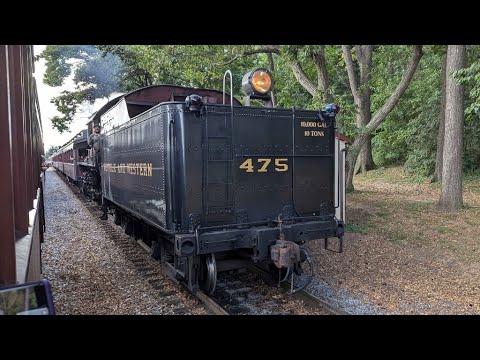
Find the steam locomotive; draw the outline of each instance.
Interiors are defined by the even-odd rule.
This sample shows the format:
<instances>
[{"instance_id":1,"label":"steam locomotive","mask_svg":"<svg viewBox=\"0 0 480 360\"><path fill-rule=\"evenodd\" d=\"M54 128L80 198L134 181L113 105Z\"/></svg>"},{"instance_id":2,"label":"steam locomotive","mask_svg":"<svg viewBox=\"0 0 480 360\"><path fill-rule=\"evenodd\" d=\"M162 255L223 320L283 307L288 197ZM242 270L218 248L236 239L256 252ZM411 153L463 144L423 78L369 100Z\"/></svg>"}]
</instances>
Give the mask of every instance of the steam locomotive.
<instances>
[{"instance_id":1,"label":"steam locomotive","mask_svg":"<svg viewBox=\"0 0 480 360\"><path fill-rule=\"evenodd\" d=\"M305 244L312 240L319 239L338 238L342 245L345 218L344 181L345 138L337 132L336 117L339 107L332 103L321 111L273 108L270 97L274 82L268 69L258 68L243 76L242 86L247 95L242 103L224 91L227 75L232 79L230 70L225 73L222 91L166 85L156 85L139 89L113 99L90 117L87 127L53 156L53 165L81 187L84 193L100 201L126 233L148 245L154 258L159 259L165 272L174 280L185 285L192 291L201 290L209 294L215 291L217 272L248 267L253 264L268 267L278 281L312 276L311 257ZM102 126L100 175L96 173L87 140L97 123ZM254 99L265 105L257 107L249 106ZM301 267L309 264L309 272Z\"/></svg>"}]
</instances>

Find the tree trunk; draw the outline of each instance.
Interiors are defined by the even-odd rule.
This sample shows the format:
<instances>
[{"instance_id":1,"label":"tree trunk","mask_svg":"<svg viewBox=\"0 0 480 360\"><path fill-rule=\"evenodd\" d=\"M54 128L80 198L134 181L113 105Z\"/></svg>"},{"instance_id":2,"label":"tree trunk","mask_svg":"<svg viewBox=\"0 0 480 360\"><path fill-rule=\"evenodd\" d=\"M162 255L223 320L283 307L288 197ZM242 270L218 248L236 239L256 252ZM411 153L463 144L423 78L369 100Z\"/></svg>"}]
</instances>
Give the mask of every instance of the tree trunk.
<instances>
[{"instance_id":1,"label":"tree trunk","mask_svg":"<svg viewBox=\"0 0 480 360\"><path fill-rule=\"evenodd\" d=\"M355 167L354 165L358 156L358 150L354 148L350 147L347 152L346 158L345 171L347 175L346 188L346 193L350 193L354 191L353 180L354 173L355 171Z\"/></svg>"},{"instance_id":2,"label":"tree trunk","mask_svg":"<svg viewBox=\"0 0 480 360\"><path fill-rule=\"evenodd\" d=\"M359 155L357 165L355 168L354 174L363 173L367 171L375 169L376 167L373 160L371 139L371 135L369 133L366 137L365 143L361 149ZM370 103L370 94L368 94L368 97L364 95L360 95L360 105L358 110L356 123L358 129L364 128L371 120Z\"/></svg>"},{"instance_id":3,"label":"tree trunk","mask_svg":"<svg viewBox=\"0 0 480 360\"><path fill-rule=\"evenodd\" d=\"M355 104L357 108L356 121L357 128L361 131L371 120L371 90L369 85L371 77L370 73L372 64L373 45L356 45L355 47L359 70L359 85L357 79L357 75L354 67L354 63L352 58L350 46L346 45L342 45L349 82ZM371 141L371 133L366 136L365 144L361 150L360 157L359 166L355 168L354 173L363 172L374 169L376 167L373 161Z\"/></svg>"},{"instance_id":4,"label":"tree trunk","mask_svg":"<svg viewBox=\"0 0 480 360\"><path fill-rule=\"evenodd\" d=\"M275 79L275 73L273 55L272 53L267 53L267 55L269 63L269 69L272 74L272 75ZM273 89L270 94L272 103L272 106L275 107L276 105L275 91Z\"/></svg>"},{"instance_id":5,"label":"tree trunk","mask_svg":"<svg viewBox=\"0 0 480 360\"><path fill-rule=\"evenodd\" d=\"M364 127L371 121L371 92L370 85L373 48L373 45L357 45L356 48L357 56L359 64L360 76L359 101L359 105L358 113L359 119L357 119L357 127ZM359 172L364 172L375 169L376 166L373 160L371 138L371 134L367 135L365 144L362 148L359 155Z\"/></svg>"},{"instance_id":6,"label":"tree trunk","mask_svg":"<svg viewBox=\"0 0 480 360\"><path fill-rule=\"evenodd\" d=\"M376 166L373 160L372 149L371 139L371 135L368 135L367 138L366 142L361 151L359 155L359 163L360 161L359 171L360 173L364 173L367 171L372 170L376 168Z\"/></svg>"},{"instance_id":7,"label":"tree trunk","mask_svg":"<svg viewBox=\"0 0 480 360\"><path fill-rule=\"evenodd\" d=\"M445 123L445 130L443 154L442 185L442 191L439 204L444 211L454 211L459 210L463 207L462 186L463 144L464 122L464 89L452 76L452 72L465 67L466 57L466 45L449 45L447 51L447 64L446 69L447 73L446 92Z\"/></svg>"},{"instance_id":8,"label":"tree trunk","mask_svg":"<svg viewBox=\"0 0 480 360\"><path fill-rule=\"evenodd\" d=\"M322 92L322 98L324 102L329 103L333 102L333 98L329 91L329 79L327 71L325 56L325 51L324 46L321 46L318 52L311 54L312 58L317 70L317 85L318 89Z\"/></svg>"},{"instance_id":9,"label":"tree trunk","mask_svg":"<svg viewBox=\"0 0 480 360\"><path fill-rule=\"evenodd\" d=\"M298 61L291 61L290 64L291 68L296 79L301 86L313 96L315 96L318 90L314 83L311 81L305 73L303 69Z\"/></svg>"},{"instance_id":10,"label":"tree trunk","mask_svg":"<svg viewBox=\"0 0 480 360\"><path fill-rule=\"evenodd\" d=\"M442 77L441 100L439 118L439 126L437 136L437 145L436 156L435 169L434 174L432 178L432 182L441 181L443 165L443 149L444 145L445 123L445 117L446 95L446 77L447 69L446 71L447 57L445 53L442 58Z\"/></svg>"},{"instance_id":11,"label":"tree trunk","mask_svg":"<svg viewBox=\"0 0 480 360\"><path fill-rule=\"evenodd\" d=\"M415 45L413 48L412 57L404 72L404 75L394 91L379 110L375 113L372 119L361 131L357 136L353 144L349 147L347 152L348 172L346 183L346 191L350 192L354 191L353 180L355 162L356 162L361 149L365 145L368 136L378 127L385 118L394 108L410 83L420 60L423 54L421 45ZM349 78L352 84L354 78L349 73ZM349 56L347 52L343 51L346 53L346 58ZM355 91L353 96L357 96ZM352 88L356 88L353 85Z\"/></svg>"},{"instance_id":12,"label":"tree trunk","mask_svg":"<svg viewBox=\"0 0 480 360\"><path fill-rule=\"evenodd\" d=\"M369 89L364 91L364 92L360 94L360 104L359 111L357 115L357 128L363 128L370 122L371 118L371 109L370 90L367 83L364 87ZM355 173L365 172L377 168L373 160L371 139L371 135L369 133L366 137L365 143L360 152L358 161L359 165Z\"/></svg>"},{"instance_id":13,"label":"tree trunk","mask_svg":"<svg viewBox=\"0 0 480 360\"><path fill-rule=\"evenodd\" d=\"M329 102L333 101L331 94L329 92L329 81L325 58L324 49L322 46L318 52L310 54L317 70L317 84L310 80L303 69L298 59L290 59L289 62L294 75L300 85L314 97L320 95L324 101Z\"/></svg>"}]
</instances>

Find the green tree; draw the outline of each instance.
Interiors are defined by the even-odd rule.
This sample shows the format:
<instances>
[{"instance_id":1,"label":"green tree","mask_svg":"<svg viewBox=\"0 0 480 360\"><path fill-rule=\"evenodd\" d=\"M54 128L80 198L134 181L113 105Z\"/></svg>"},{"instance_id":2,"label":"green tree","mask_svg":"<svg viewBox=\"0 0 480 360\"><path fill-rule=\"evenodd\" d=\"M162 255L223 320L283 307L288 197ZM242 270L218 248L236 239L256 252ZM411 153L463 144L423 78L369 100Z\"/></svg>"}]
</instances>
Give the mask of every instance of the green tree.
<instances>
[{"instance_id":1,"label":"green tree","mask_svg":"<svg viewBox=\"0 0 480 360\"><path fill-rule=\"evenodd\" d=\"M421 101L434 105L438 98L428 87L437 81L439 71L434 60L420 65L423 80L429 80L428 86L414 80L409 91L409 83L423 54L420 46L382 46L360 45L353 46L323 45L196 45L103 45L94 47L72 46L48 47L43 55L51 69L46 76L48 82L58 85L73 72L77 83L77 90L63 93L53 101L63 116L52 119L55 127L64 130L82 101L91 101L106 94L111 90L126 92L145 86L156 84L172 84L221 90L224 71L230 69L233 73L233 94L238 97L242 97L241 80L243 74L258 66L274 68L276 107L294 107L309 109L323 108L326 103L334 101L340 104L342 110L338 117L338 122L346 134L356 141L350 149L350 162L354 164L361 149L372 139L374 160L381 165L406 162L412 170L421 169L417 165L423 162L428 169L434 162L431 157L431 147L435 153L435 142L429 141L428 151L413 143L414 127L427 124L424 128L437 126L436 111L423 112ZM98 62L112 56L118 63L115 73L111 77L116 83L114 87L97 83L101 79L92 75L89 63L95 68L101 67ZM365 136L365 140L359 149L359 140ZM365 159L371 151L367 144ZM349 176L349 190L353 189Z\"/></svg>"},{"instance_id":2,"label":"green tree","mask_svg":"<svg viewBox=\"0 0 480 360\"><path fill-rule=\"evenodd\" d=\"M372 141L374 161L380 166L404 165L407 171L423 176L431 176L435 166L436 137L439 121L441 81L441 52L433 46L424 46L422 59L410 84L396 106L375 131ZM372 100L372 108L376 109L384 102L387 95L392 92L396 82L400 79L403 73L402 63L406 62L410 55L408 46L381 46L376 54L372 85L375 90Z\"/></svg>"},{"instance_id":3,"label":"green tree","mask_svg":"<svg viewBox=\"0 0 480 360\"><path fill-rule=\"evenodd\" d=\"M406 171L418 176L427 177L432 176L433 181L441 178L443 155L442 110L445 106L442 94L445 84L443 72L446 68L443 62L447 46L424 46L424 55L419 65L414 78L395 108L386 118L375 132L372 140L374 160L379 166L404 165ZM479 83L475 78L475 66L470 66L455 73L455 77L465 86L465 104L466 112L464 130L463 172L470 173L478 172L480 168L480 119L478 114L473 110L476 102L475 89ZM399 65L408 55L403 46L389 46L378 50L372 78L372 85L376 90L373 100L372 108L376 108L385 94L391 91L388 79L395 81L401 76L402 69ZM469 64L473 64L478 60L480 53L480 46L467 46Z\"/></svg>"},{"instance_id":4,"label":"green tree","mask_svg":"<svg viewBox=\"0 0 480 360\"><path fill-rule=\"evenodd\" d=\"M56 87L63 85L68 77L72 76L75 87L73 91L67 90L62 91L60 95L50 101L56 105L58 111L62 114L51 119L53 127L61 133L68 130L70 124L79 106L86 101L92 103L98 98L107 97L113 92L121 90L121 77L122 63L118 57L112 54L103 54L95 46L85 45L48 45L38 57L46 59L46 69L43 80L45 84Z\"/></svg>"},{"instance_id":5,"label":"green tree","mask_svg":"<svg viewBox=\"0 0 480 360\"><path fill-rule=\"evenodd\" d=\"M467 98L466 105L465 116L463 166L464 172L477 173L480 171L480 60L478 60L480 56L480 46L468 46L468 63L471 65L454 73L454 78L458 80L460 84L465 86L465 90Z\"/></svg>"},{"instance_id":6,"label":"green tree","mask_svg":"<svg viewBox=\"0 0 480 360\"><path fill-rule=\"evenodd\" d=\"M260 63L264 66L268 66L268 60L265 55L263 59L247 58L237 58L238 53L243 51L246 46L200 45L108 45L97 47L105 54L115 54L122 60L124 71L130 74L124 78L123 89L130 90L143 86L158 84L169 84L181 86L216 89L221 89L224 72L228 69L232 70L234 78L234 93L239 96L241 88L241 78L246 71ZM127 79L134 79L135 81L129 83ZM228 61L235 57L237 61ZM140 84L138 80L145 81Z\"/></svg>"},{"instance_id":7,"label":"green tree","mask_svg":"<svg viewBox=\"0 0 480 360\"><path fill-rule=\"evenodd\" d=\"M50 146L50 147L45 154L45 158L47 159L55 153L60 147L61 146Z\"/></svg>"},{"instance_id":8,"label":"green tree","mask_svg":"<svg viewBox=\"0 0 480 360\"><path fill-rule=\"evenodd\" d=\"M410 83L422 56L422 46L412 46L411 55L406 65L401 64L404 69L402 75L391 92L387 92L384 102L372 114L371 103L372 92L371 85L372 60L374 52L374 46L368 45L355 46L353 54L351 46L346 45L342 46L343 57L338 60L338 53L333 49L327 52L327 47L320 45L294 46L266 46L256 49L257 52L276 53L285 58L297 81L314 99L314 103L329 102L334 98L335 90L331 84L335 83L340 88L342 84L342 75L333 82L331 74L339 74L333 70L343 67L348 75L348 81L355 106L356 121L357 129L354 142L350 147L347 157L348 170L347 181L347 191L353 191L353 177L355 164L360 153L364 146L370 142L371 135L394 108ZM329 69L329 61L325 54L331 54L335 65L333 69ZM366 165L371 157L368 145L367 152L363 157ZM248 55L254 52L245 51L243 55Z\"/></svg>"}]
</instances>

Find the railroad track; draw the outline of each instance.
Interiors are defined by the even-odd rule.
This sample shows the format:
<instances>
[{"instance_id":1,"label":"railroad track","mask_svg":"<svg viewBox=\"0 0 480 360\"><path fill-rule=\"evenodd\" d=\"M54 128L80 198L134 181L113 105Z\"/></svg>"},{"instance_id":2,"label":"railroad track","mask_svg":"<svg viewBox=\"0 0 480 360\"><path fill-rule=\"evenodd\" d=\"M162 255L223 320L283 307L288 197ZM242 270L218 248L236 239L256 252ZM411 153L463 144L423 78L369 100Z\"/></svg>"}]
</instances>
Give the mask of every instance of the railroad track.
<instances>
[{"instance_id":1,"label":"railroad track","mask_svg":"<svg viewBox=\"0 0 480 360\"><path fill-rule=\"evenodd\" d=\"M339 309L335 307L323 300L303 289L293 294L294 297L301 300L305 303L311 307L323 309L327 311L332 315L350 315L343 310ZM263 269L253 266L248 269L263 277L270 277L269 273Z\"/></svg>"},{"instance_id":2,"label":"railroad track","mask_svg":"<svg viewBox=\"0 0 480 360\"><path fill-rule=\"evenodd\" d=\"M329 312L333 315L349 315L349 313L348 313L343 310L336 308L330 304L310 293L304 290L302 290L298 292L293 295L302 300L306 303L311 305L312 306L317 307L319 306L323 308Z\"/></svg>"},{"instance_id":3,"label":"railroad track","mask_svg":"<svg viewBox=\"0 0 480 360\"><path fill-rule=\"evenodd\" d=\"M235 270L228 273L219 273L216 290L210 295L213 299L230 313L236 315L345 315L347 313L335 307L305 291L300 291L291 295L286 287L279 289L274 283L269 272L260 268L255 267L251 267L242 271Z\"/></svg>"},{"instance_id":4,"label":"railroad track","mask_svg":"<svg viewBox=\"0 0 480 360\"><path fill-rule=\"evenodd\" d=\"M214 315L236 315L247 314L284 315L295 314L296 304L289 304L295 299L301 301L316 314L347 315L344 311L336 308L319 298L303 290L291 295L285 292L279 295L280 290L270 286L265 287L265 282L271 284L271 275L266 271L257 267L250 267L248 270L262 279L262 285L265 291L251 288L258 287L259 280L250 278L238 281L238 273L233 279L229 279L229 274L219 274L217 290L210 296L200 291L193 293L182 286L187 292L203 303L208 312ZM122 228L116 225L111 221L98 221L99 225L116 244L153 288L158 291L160 296L165 300L166 304L172 307L175 314L184 314L186 309L174 300L174 291L165 289L172 288L173 281L163 273L160 263L149 256L145 256L145 253L151 254L151 248L141 240L133 240L131 237L127 240ZM100 214L99 205L82 195L78 188L60 176L71 189L76 196L95 218ZM244 278L249 276L243 274Z\"/></svg>"},{"instance_id":5,"label":"railroad track","mask_svg":"<svg viewBox=\"0 0 480 360\"><path fill-rule=\"evenodd\" d=\"M215 315L231 315L226 309L216 302L216 301L206 294L198 290L195 294L196 297L202 301L209 310Z\"/></svg>"},{"instance_id":6,"label":"railroad track","mask_svg":"<svg viewBox=\"0 0 480 360\"><path fill-rule=\"evenodd\" d=\"M98 226L103 229L109 238L114 241L116 245L130 261L136 269L158 293L167 306L171 307L174 314L182 314L187 313L187 309L183 305L179 304L175 296L178 287L174 288L174 283L167 275L163 273L160 262L146 255L146 253L151 254L151 248L141 240L133 240L130 236L126 235L121 227L114 224L110 219L107 221L102 221L98 220ZM203 303L208 312L214 315L229 315L229 313L211 298L205 294L199 291L193 295L187 288L181 287L190 295L192 295L202 303ZM101 214L99 205L81 194L78 188L67 180L61 174L56 174L67 184L74 194L91 214L96 218Z\"/></svg>"}]
</instances>

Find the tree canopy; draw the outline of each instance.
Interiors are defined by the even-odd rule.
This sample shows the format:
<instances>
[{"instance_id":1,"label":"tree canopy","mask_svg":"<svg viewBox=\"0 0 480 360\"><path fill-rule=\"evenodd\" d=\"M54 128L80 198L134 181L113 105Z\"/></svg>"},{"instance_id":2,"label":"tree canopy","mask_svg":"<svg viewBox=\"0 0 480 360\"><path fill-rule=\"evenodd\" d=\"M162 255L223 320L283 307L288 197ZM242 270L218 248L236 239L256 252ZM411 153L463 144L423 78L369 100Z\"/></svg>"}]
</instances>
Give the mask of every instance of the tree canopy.
<instances>
[{"instance_id":1,"label":"tree canopy","mask_svg":"<svg viewBox=\"0 0 480 360\"><path fill-rule=\"evenodd\" d=\"M67 129L80 105L109 95L114 92L125 92L153 84L172 84L221 90L224 71L230 69L233 73L233 91L236 98L242 99L241 77L255 67L274 67L276 107L292 108L321 109L329 102L337 102L342 109L338 118L342 131L354 141L367 131L370 135L372 159L377 166L404 165L406 171L429 177L434 173L441 97L442 57L446 52L446 46L360 45L129 45L78 46L74 45L49 45L40 56L46 60L47 68L43 82L52 86L59 86L71 77L76 88L63 92L52 101L62 115L51 119L54 127L61 132ZM474 172L480 170L480 127L478 123L480 108L480 75L479 46L468 46L468 67L457 72L454 77L466 87L466 104L464 170ZM393 98L400 85L402 90Z\"/></svg>"},{"instance_id":2,"label":"tree canopy","mask_svg":"<svg viewBox=\"0 0 480 360\"><path fill-rule=\"evenodd\" d=\"M48 45L38 57L46 59L46 69L43 81L50 86L62 86L68 77L74 81L74 90L63 90L60 95L51 100L62 115L51 119L53 127L61 133L67 130L79 106L86 101L92 103L99 98L108 97L112 92L121 90L122 72L122 63L118 57L113 54L103 54L97 47L89 45Z\"/></svg>"}]
</instances>

